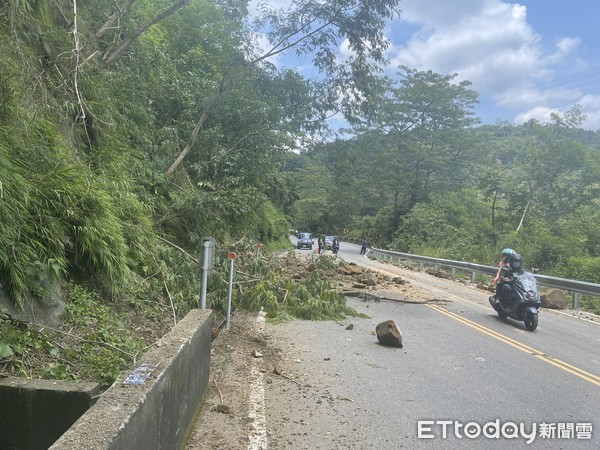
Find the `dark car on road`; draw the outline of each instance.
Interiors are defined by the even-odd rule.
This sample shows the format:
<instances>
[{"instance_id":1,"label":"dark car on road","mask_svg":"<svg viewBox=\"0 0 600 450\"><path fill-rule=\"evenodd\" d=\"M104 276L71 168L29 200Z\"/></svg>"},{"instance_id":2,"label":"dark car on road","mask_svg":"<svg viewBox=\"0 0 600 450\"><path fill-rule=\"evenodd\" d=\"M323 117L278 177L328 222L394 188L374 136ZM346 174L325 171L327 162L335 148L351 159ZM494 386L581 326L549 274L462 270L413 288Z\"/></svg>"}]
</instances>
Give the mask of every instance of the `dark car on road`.
<instances>
[{"instance_id":1,"label":"dark car on road","mask_svg":"<svg viewBox=\"0 0 600 450\"><path fill-rule=\"evenodd\" d=\"M300 249L306 248L310 250L312 250L313 244L313 240L312 233L306 232L299 232L298 235L297 248Z\"/></svg>"}]
</instances>

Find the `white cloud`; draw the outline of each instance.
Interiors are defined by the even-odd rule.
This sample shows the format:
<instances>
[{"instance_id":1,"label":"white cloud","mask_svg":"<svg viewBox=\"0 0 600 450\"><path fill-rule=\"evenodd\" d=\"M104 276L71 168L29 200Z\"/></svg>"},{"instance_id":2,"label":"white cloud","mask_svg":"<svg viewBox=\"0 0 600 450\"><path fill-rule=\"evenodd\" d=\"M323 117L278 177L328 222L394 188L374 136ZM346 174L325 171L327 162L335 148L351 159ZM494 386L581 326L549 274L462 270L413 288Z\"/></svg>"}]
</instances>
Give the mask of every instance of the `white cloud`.
<instances>
[{"instance_id":1,"label":"white cloud","mask_svg":"<svg viewBox=\"0 0 600 450\"><path fill-rule=\"evenodd\" d=\"M523 123L528 121L532 119L535 119L542 123L550 121L550 117L552 113L562 114L560 110L547 107L538 106L530 109L530 110L518 114L515 118L515 123Z\"/></svg>"},{"instance_id":2,"label":"white cloud","mask_svg":"<svg viewBox=\"0 0 600 450\"><path fill-rule=\"evenodd\" d=\"M479 91L496 90L499 86L512 85L516 82L521 83L529 77L532 72L543 73L541 63L542 55L538 45L540 38L526 22L526 10L524 6L512 5L495 0L459 2L464 7L458 11L455 7L455 2L434 2L428 0L423 3L411 0L404 3L406 15L412 20L422 19L424 23L424 30L415 34L406 47L394 48L396 54L391 56L392 65L404 64L421 70L430 69L444 74L458 72L461 79L470 79ZM426 14L428 5L436 12L434 21ZM423 13L415 14L409 8L416 4Z\"/></svg>"},{"instance_id":3,"label":"white cloud","mask_svg":"<svg viewBox=\"0 0 600 450\"><path fill-rule=\"evenodd\" d=\"M582 94L579 89L570 89L562 87L542 90L533 88L518 89L506 91L496 99L498 105L510 108L523 107L527 108L542 104L548 104L552 102L558 102L561 104L573 104L581 98Z\"/></svg>"},{"instance_id":4,"label":"white cloud","mask_svg":"<svg viewBox=\"0 0 600 450\"><path fill-rule=\"evenodd\" d=\"M514 110L519 122L533 117L545 122L550 113L568 109L582 97L581 90L570 88L559 88L556 79L556 69L571 57L581 43L577 37L564 37L556 40L554 49L547 51L542 46L543 36L537 33L527 21L527 9L524 5L496 0L473 0L451 1L427 0L403 0L401 20L395 22L388 32L393 42L395 33L410 24L420 27L404 45L392 45L389 54L392 66L404 65L420 70L433 70L442 74L458 73L458 80L471 80L474 89L500 106Z\"/></svg>"},{"instance_id":5,"label":"white cloud","mask_svg":"<svg viewBox=\"0 0 600 450\"><path fill-rule=\"evenodd\" d=\"M562 116L575 104L580 105L586 117L582 125L584 129L596 130L600 129L600 95L585 95L571 102L569 106L559 107L537 106L516 115L515 119L515 123L524 123L531 119L535 119L542 123L550 121L550 117L552 113Z\"/></svg>"},{"instance_id":6,"label":"white cloud","mask_svg":"<svg viewBox=\"0 0 600 450\"><path fill-rule=\"evenodd\" d=\"M600 95L585 95L576 103L581 106L584 113L587 117L583 125L584 129L600 130Z\"/></svg>"},{"instance_id":7,"label":"white cloud","mask_svg":"<svg viewBox=\"0 0 600 450\"><path fill-rule=\"evenodd\" d=\"M563 62L565 58L574 52L580 44L581 40L579 38L567 37L559 39L556 43L556 52L549 57L547 61L549 63L559 63Z\"/></svg>"}]
</instances>

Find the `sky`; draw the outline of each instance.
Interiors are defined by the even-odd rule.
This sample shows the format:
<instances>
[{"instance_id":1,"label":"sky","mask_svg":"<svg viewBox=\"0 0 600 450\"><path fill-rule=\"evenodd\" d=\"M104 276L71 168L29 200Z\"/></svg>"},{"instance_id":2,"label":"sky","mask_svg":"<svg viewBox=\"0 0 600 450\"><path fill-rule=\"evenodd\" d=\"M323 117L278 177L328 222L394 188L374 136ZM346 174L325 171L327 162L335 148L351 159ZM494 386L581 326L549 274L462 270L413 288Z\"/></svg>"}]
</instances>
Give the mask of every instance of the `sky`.
<instances>
[{"instance_id":1,"label":"sky","mask_svg":"<svg viewBox=\"0 0 600 450\"><path fill-rule=\"evenodd\" d=\"M552 112L561 114L578 104L587 118L581 127L600 131L600 0L400 0L401 16L389 23L385 33L391 44L386 56L391 61L386 73L393 77L400 65L423 71L431 70L442 75L458 74L456 81L468 80L472 82L472 88L479 93L480 104L474 110L484 124L503 120L517 125L531 119L548 122ZM299 71L309 78L315 76L307 61L295 61L289 56L277 60L278 64L298 67ZM269 0L273 6L286 6L291 0Z\"/></svg>"}]
</instances>

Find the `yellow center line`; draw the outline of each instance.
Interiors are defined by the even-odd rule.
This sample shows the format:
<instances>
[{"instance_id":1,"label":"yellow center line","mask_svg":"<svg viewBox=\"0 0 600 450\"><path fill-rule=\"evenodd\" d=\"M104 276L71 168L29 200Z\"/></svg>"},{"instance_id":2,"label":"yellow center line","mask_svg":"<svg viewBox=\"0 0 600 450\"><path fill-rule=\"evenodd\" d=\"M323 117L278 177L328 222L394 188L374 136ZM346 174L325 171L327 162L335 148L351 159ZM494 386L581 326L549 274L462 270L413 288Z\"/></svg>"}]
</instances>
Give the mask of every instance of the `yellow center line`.
<instances>
[{"instance_id":1,"label":"yellow center line","mask_svg":"<svg viewBox=\"0 0 600 450\"><path fill-rule=\"evenodd\" d=\"M556 358L513 339L499 333L495 331L447 310L437 305L428 304L427 306L464 324L517 349L529 354L560 369L572 374L595 385L600 386L600 376L593 374Z\"/></svg>"}]
</instances>

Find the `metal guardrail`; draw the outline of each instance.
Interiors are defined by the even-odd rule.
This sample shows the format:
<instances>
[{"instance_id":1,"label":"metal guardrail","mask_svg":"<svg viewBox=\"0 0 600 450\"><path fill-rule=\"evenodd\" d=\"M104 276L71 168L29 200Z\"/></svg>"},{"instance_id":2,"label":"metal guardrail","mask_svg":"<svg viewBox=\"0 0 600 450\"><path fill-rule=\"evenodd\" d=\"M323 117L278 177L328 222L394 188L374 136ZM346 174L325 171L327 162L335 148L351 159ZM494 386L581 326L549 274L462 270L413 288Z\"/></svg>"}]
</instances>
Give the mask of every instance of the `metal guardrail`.
<instances>
[{"instance_id":1,"label":"metal guardrail","mask_svg":"<svg viewBox=\"0 0 600 450\"><path fill-rule=\"evenodd\" d=\"M407 261L409 267L414 260L419 263L421 271L425 264L451 268L454 279L456 269L471 272L471 281L475 282L476 274L496 275L498 269L497 267L431 257L397 252L374 248L370 248L371 251L377 259L390 260L396 259L398 265L403 260ZM535 274L534 275L537 281L540 285L564 290L573 294L573 308L579 308L579 298L580 294L596 296L600 296L600 284Z\"/></svg>"}]
</instances>

